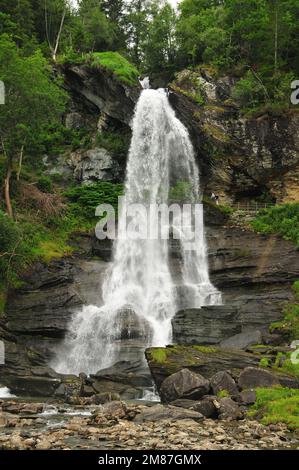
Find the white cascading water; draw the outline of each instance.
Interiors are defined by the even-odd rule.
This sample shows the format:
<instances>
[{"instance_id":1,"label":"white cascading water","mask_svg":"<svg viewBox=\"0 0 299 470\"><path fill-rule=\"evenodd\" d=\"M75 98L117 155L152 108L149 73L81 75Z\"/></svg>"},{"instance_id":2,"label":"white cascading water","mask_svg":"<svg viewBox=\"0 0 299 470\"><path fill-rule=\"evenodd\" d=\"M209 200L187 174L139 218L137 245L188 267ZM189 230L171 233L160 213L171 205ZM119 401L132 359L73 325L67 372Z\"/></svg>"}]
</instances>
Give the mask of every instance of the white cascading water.
<instances>
[{"instance_id":1,"label":"white cascading water","mask_svg":"<svg viewBox=\"0 0 299 470\"><path fill-rule=\"evenodd\" d=\"M202 218L197 231L196 251L188 249L184 236L193 226L192 214L184 223L182 238L178 243L181 259L181 273L175 279L170 270L169 253L169 240L160 239L128 239L119 236L114 243L113 254L113 261L107 271L103 287L103 306L87 306L73 316L69 329L69 333L51 365L58 371L65 373L94 373L123 359L122 340L134 335L139 338L144 346L164 346L172 342L172 328L171 321L178 309L185 308L199 308L204 305L215 305L221 303L221 294L214 288L209 279L205 239ZM190 202L199 202L199 177L192 146L187 130L177 118L169 103L167 95L163 90L145 89L141 94L135 112L133 123L133 135L128 159L125 189L126 204L139 203L143 205L169 203L171 188L177 183L183 181L188 187ZM134 222L139 229L145 224L150 227L158 223L154 214L145 221L143 213L137 213ZM176 231L176 221L175 216L167 230ZM123 226L121 218L126 216L121 212L119 216L119 226Z\"/></svg>"}]
</instances>

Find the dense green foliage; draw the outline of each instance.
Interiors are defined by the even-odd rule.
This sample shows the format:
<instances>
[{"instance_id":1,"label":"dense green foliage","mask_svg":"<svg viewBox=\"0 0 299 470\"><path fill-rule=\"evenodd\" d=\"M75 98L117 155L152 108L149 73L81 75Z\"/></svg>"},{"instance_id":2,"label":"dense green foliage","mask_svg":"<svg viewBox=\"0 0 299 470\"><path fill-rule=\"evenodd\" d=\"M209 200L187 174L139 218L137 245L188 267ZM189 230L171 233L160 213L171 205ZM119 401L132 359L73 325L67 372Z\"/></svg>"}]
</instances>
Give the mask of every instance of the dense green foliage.
<instances>
[{"instance_id":1,"label":"dense green foliage","mask_svg":"<svg viewBox=\"0 0 299 470\"><path fill-rule=\"evenodd\" d=\"M98 205L103 204L111 204L116 209L118 205L118 197L123 195L123 184L115 184L108 182L100 182L90 185L76 186L68 190L65 194L70 202L70 209L74 214L92 219L95 215L95 210Z\"/></svg>"},{"instance_id":2,"label":"dense green foliage","mask_svg":"<svg viewBox=\"0 0 299 470\"><path fill-rule=\"evenodd\" d=\"M255 220L252 221L252 227L257 231L263 233L276 234L280 235L287 240L291 240L299 246L299 203L292 204L287 204L279 206L275 206L267 209L263 209L258 215Z\"/></svg>"},{"instance_id":3,"label":"dense green foliage","mask_svg":"<svg viewBox=\"0 0 299 470\"><path fill-rule=\"evenodd\" d=\"M95 209L100 204L108 203L117 208L118 199L123 193L123 185L104 182L83 186L76 186L67 190L63 197L58 193L54 183L49 177L41 176L37 183L38 188L29 184L25 184L26 192L16 195L16 212L19 220L14 221L0 209L0 245L1 249L0 260L0 311L1 309L1 294L7 285L18 285L23 271L37 259L41 259L47 262L54 258L58 258L71 254L73 248L69 243L70 236L74 232L87 231L94 228L96 220Z\"/></svg>"},{"instance_id":4,"label":"dense green foliage","mask_svg":"<svg viewBox=\"0 0 299 470\"><path fill-rule=\"evenodd\" d=\"M96 138L96 142L98 146L104 148L110 152L115 158L121 160L127 156L129 148L130 142L130 134L126 131L120 132L110 131L105 131L99 132Z\"/></svg>"},{"instance_id":5,"label":"dense green foliage","mask_svg":"<svg viewBox=\"0 0 299 470\"><path fill-rule=\"evenodd\" d=\"M284 334L289 341L296 340L299 338L299 280L293 284L293 289L295 297L295 302L291 302L286 305L284 309L284 318L281 322L276 322L271 325L271 329L273 332L278 331Z\"/></svg>"},{"instance_id":6,"label":"dense green foliage","mask_svg":"<svg viewBox=\"0 0 299 470\"><path fill-rule=\"evenodd\" d=\"M256 390L257 395L257 399L255 404L249 414L254 417L260 417L263 424L267 425L270 424L283 423L287 424L290 429L299 429L299 391L297 390L286 388L278 387L276 388L261 388Z\"/></svg>"},{"instance_id":7,"label":"dense green foliage","mask_svg":"<svg viewBox=\"0 0 299 470\"><path fill-rule=\"evenodd\" d=\"M77 9L67 0L2 0L0 18L0 78L6 85L6 105L0 107L0 176L4 190L0 209L8 211L14 220L1 213L0 283L16 282L22 270L37 256L47 259L69 252L67 240L72 230L89 227L94 219L94 207L103 201L115 203L123 188L107 183L89 186L62 189L54 175L45 176L43 158L46 153L50 159L72 150L90 148L92 141L88 129L69 130L62 123L68 97L60 85L59 68L53 68L53 63L86 63L95 67L105 67L118 80L130 86L137 82L138 72L172 78L176 72L188 66L195 72L204 64L217 75L228 73L237 78L233 97L244 110L252 112L261 108L276 113L289 107L290 83L299 74L299 5L297 0L181 0L177 12L165 0L79 0ZM262 212L253 223L254 229L266 233L276 233L299 244L298 204L275 208ZM128 132L110 129L95 136L96 144L107 149L115 158L124 159L128 151L130 136ZM182 182L170 190L171 200L187 200L191 190ZM191 87L195 92L188 96L199 105L203 104L202 90L196 76ZM11 208L4 204L8 192L11 199ZM5 232L11 235L5 239Z\"/></svg>"},{"instance_id":8,"label":"dense green foliage","mask_svg":"<svg viewBox=\"0 0 299 470\"><path fill-rule=\"evenodd\" d=\"M127 60L117 52L102 52L100 53L93 53L91 57L91 62L94 67L100 66L108 69L114 74L116 78L125 83L129 85L134 85L138 79L139 73L137 69Z\"/></svg>"},{"instance_id":9,"label":"dense green foliage","mask_svg":"<svg viewBox=\"0 0 299 470\"><path fill-rule=\"evenodd\" d=\"M205 64L213 65L219 73L228 72L241 79L234 92L235 97L246 110L264 106L271 110L273 106L289 106L290 84L299 74L299 3L295 0L181 0L177 13L166 0L79 0L77 10L66 0L49 0L42 2L35 0L2 0L0 20L0 34L6 33L28 53L40 48L44 54L56 60L61 56L73 60L85 59L85 54L95 53L100 61L129 83L136 78L136 69L124 64L125 56L142 72L172 74L179 69ZM107 51L107 57L97 55ZM121 55L111 55L111 50Z\"/></svg>"},{"instance_id":10,"label":"dense green foliage","mask_svg":"<svg viewBox=\"0 0 299 470\"><path fill-rule=\"evenodd\" d=\"M169 196L170 201L175 202L190 202L192 199L193 190L192 186L190 182L182 181L178 181L175 186L170 187Z\"/></svg>"},{"instance_id":11,"label":"dense green foliage","mask_svg":"<svg viewBox=\"0 0 299 470\"><path fill-rule=\"evenodd\" d=\"M66 95L54 81L46 60L38 50L32 55L24 55L12 40L3 34L0 38L0 79L5 83L6 95L6 104L0 107L0 134L2 149L9 160L13 160L21 151L36 145L43 139L45 130L54 125L58 122L61 114L64 110Z\"/></svg>"}]
</instances>

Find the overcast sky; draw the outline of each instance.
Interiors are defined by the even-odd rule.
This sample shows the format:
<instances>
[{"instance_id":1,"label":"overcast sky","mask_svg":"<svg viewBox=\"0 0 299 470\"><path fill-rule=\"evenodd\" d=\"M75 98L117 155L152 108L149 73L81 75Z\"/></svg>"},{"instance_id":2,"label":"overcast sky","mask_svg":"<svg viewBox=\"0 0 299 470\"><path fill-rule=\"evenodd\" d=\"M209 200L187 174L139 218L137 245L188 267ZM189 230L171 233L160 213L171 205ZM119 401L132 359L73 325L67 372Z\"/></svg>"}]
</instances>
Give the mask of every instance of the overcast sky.
<instances>
[{"instance_id":1,"label":"overcast sky","mask_svg":"<svg viewBox=\"0 0 299 470\"><path fill-rule=\"evenodd\" d=\"M168 0L170 4L171 3L174 7L175 6L182 0ZM77 4L77 0L70 0L73 5L76 5Z\"/></svg>"}]
</instances>

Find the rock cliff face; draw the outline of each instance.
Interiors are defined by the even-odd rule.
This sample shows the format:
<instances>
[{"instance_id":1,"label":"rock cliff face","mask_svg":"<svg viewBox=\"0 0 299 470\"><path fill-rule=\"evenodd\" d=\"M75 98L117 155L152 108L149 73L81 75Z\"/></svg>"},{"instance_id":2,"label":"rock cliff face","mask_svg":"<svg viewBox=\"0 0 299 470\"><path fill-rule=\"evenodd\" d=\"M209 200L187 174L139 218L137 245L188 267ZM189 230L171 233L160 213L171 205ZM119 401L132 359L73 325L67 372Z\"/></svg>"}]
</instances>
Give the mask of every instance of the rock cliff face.
<instances>
[{"instance_id":1,"label":"rock cliff face","mask_svg":"<svg viewBox=\"0 0 299 470\"><path fill-rule=\"evenodd\" d=\"M94 68L83 65L65 66L63 69L65 80L65 85L72 95L76 102L80 101L86 106L93 110L97 110L101 117L102 122L105 116L107 120L115 120L119 123L125 124L129 127L134 111L135 105L140 93L140 87L135 87L129 86L115 79L110 72L102 68Z\"/></svg>"},{"instance_id":2,"label":"rock cliff face","mask_svg":"<svg viewBox=\"0 0 299 470\"><path fill-rule=\"evenodd\" d=\"M205 188L207 192L213 191L218 193L224 201L231 202L244 200L265 195L280 203L290 201L296 201L299 197L299 114L290 112L277 116L271 116L265 113L253 118L243 116L238 106L232 99L232 89L236 80L229 77L215 78L207 70L203 69L197 72L187 71L180 72L172 86L170 100L179 117L189 129L195 146Z\"/></svg>"},{"instance_id":3,"label":"rock cliff face","mask_svg":"<svg viewBox=\"0 0 299 470\"><path fill-rule=\"evenodd\" d=\"M228 226L207 226L207 240L209 251L210 272L212 281L222 291L224 306L206 307L199 310L185 310L178 312L173 321L174 341L183 344L212 344L219 343L224 339L237 334L255 330L267 331L269 325L281 318L284 303L293 297L289 286L299 278L299 258L298 251L294 245L275 236L268 236Z\"/></svg>"},{"instance_id":4,"label":"rock cliff face","mask_svg":"<svg viewBox=\"0 0 299 470\"><path fill-rule=\"evenodd\" d=\"M50 160L46 157L45 162L48 166L48 173L59 173L67 178L71 178L80 183L88 183L102 180L107 181L120 182L124 180L125 175L126 159L111 153L97 143L97 136L108 130L116 135L124 135L129 142L131 134L131 123L136 103L142 89L137 82L135 86L129 86L115 79L111 73L103 68L95 68L85 65L62 66L60 71L64 78L64 86L68 92L71 99L69 104L69 108L64 118L65 126L70 129L79 130L86 129L91 137L92 142L90 148L82 148Z\"/></svg>"},{"instance_id":5,"label":"rock cliff face","mask_svg":"<svg viewBox=\"0 0 299 470\"><path fill-rule=\"evenodd\" d=\"M243 115L238 105L232 98L232 92L236 79L229 77L215 78L206 68L195 72L186 70L179 73L176 79L171 85L170 101L178 116L189 129L195 148L202 177L202 185L207 193L213 191L220 195L223 202L243 202L261 196L278 203L299 200L299 114L291 111L276 116L265 113L250 118ZM130 136L130 125L136 103L141 91L140 86L130 87L114 79L111 74L103 69L94 69L85 65L64 66L62 71L65 79L65 86L72 99L65 120L67 127L75 129L87 128L93 136L102 131L125 132ZM111 154L99 146L94 139L90 150L82 149L65 156L50 164L48 171L66 174L80 182L90 182L99 180L124 181L126 160Z\"/></svg>"}]
</instances>

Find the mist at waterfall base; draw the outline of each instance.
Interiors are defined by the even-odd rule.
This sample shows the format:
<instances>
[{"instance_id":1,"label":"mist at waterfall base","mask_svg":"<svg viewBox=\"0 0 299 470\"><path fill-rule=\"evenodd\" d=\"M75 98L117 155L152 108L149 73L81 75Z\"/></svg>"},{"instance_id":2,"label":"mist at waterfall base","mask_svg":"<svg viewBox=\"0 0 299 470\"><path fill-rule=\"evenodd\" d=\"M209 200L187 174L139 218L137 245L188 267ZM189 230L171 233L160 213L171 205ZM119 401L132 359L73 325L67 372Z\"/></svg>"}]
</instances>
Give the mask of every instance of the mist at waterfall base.
<instances>
[{"instance_id":1,"label":"mist at waterfall base","mask_svg":"<svg viewBox=\"0 0 299 470\"><path fill-rule=\"evenodd\" d=\"M102 288L103 306L90 305L75 313L69 327L69 332L51 364L58 372L76 374L83 372L90 374L110 366L119 361L132 359L132 352L125 348L126 341L132 338L142 344L143 350L150 346L164 346L172 342L172 328L171 321L177 311L183 308L199 308L204 305L215 305L221 303L221 294L214 288L209 279L204 229L202 219L200 234L197 233L197 248L194 252L187 248L184 236L178 241L178 247L180 262L180 272L173 275L169 253L170 240L159 238L154 240L149 238L132 240L125 237L119 237L115 240L113 250L113 260L107 269ZM126 204L140 203L145 205L169 203L171 188L181 181L188 185L189 202L198 202L200 197L199 178L192 145L186 128L176 117L174 111L171 107L166 93L162 90L144 89L136 106L133 122L133 134L128 158L125 188ZM143 216L136 214L136 226L144 224ZM190 230L193 222L192 218L186 222L186 230ZM175 229L175 220L171 220L173 225L168 227L170 232ZM157 223L154 217L145 223Z\"/></svg>"}]
</instances>

